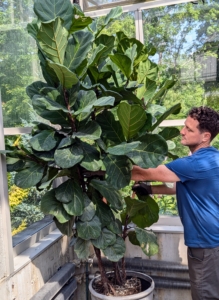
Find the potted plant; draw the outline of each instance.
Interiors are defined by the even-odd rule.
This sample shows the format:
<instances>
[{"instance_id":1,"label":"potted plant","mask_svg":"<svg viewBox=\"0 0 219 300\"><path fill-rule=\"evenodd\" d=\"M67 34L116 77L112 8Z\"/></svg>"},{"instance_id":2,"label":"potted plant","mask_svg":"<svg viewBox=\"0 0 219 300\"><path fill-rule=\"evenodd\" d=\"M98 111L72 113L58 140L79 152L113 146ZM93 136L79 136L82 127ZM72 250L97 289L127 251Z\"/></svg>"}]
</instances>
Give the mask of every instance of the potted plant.
<instances>
[{"instance_id":1,"label":"potted plant","mask_svg":"<svg viewBox=\"0 0 219 300\"><path fill-rule=\"evenodd\" d=\"M92 246L96 255L101 276L102 294L116 294L112 283L106 273L101 258L101 252L114 264L114 280L119 286L125 282L126 276L124 256L126 247L125 242L127 237L134 245L139 245L148 256L156 253L158 248L155 235L150 231L144 229L158 220L158 204L149 196L122 197L120 190L130 185L131 171L133 164L146 168L158 166L169 154L167 141L179 134L177 128L158 129L159 124L172 113L179 113L180 103L160 114L155 104L175 83L175 77L158 83L158 66L148 58L156 53L154 46L145 46L134 38L129 38L121 31L112 36L101 34L102 29L123 12L119 6L105 16L103 24L98 27L97 21L85 16L78 5L72 3L68 0L63 1L51 0L34 0L34 9L37 19L27 26L28 31L36 41L44 81L37 81L28 86L26 90L31 100L30 116L33 128L29 138L20 137L14 144L7 144L7 165L9 171L16 171L15 184L22 188L36 186L38 190L47 190L41 201L41 209L44 213L53 215L57 226L62 233L71 237L70 244L80 259L86 259L89 255L89 251ZM57 187L52 184L58 178L66 179Z\"/></svg>"}]
</instances>

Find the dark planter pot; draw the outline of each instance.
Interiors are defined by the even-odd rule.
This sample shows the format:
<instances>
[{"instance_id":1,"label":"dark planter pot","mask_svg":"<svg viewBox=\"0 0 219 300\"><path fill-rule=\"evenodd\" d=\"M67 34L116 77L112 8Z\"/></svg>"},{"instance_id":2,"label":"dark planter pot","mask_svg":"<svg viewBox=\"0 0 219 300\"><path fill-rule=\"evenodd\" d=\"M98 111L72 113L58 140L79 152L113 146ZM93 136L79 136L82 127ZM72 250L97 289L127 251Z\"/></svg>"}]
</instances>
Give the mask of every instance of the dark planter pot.
<instances>
[{"instance_id":1,"label":"dark planter pot","mask_svg":"<svg viewBox=\"0 0 219 300\"><path fill-rule=\"evenodd\" d=\"M91 299L94 300L152 300L153 298L153 293L155 286L153 279L149 276L145 274L133 271L126 271L127 276L130 277L138 277L141 281L143 291L137 294L126 296L112 297L114 296L106 296L102 294L97 293L92 287L93 283L99 276L92 279L89 285L89 289L91 294Z\"/></svg>"}]
</instances>

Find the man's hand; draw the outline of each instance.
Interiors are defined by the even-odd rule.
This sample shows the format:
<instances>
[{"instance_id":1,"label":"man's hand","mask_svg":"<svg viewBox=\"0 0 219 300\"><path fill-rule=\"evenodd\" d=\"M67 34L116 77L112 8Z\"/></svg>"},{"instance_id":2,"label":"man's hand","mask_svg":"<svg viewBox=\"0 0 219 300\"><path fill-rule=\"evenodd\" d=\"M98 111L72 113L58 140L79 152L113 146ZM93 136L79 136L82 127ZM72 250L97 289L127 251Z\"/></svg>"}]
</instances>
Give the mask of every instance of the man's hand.
<instances>
[{"instance_id":1,"label":"man's hand","mask_svg":"<svg viewBox=\"0 0 219 300\"><path fill-rule=\"evenodd\" d=\"M138 183L140 184L135 184L132 188L132 189L137 195L142 196L146 196L152 194L152 190L151 185L148 185L144 183Z\"/></svg>"}]
</instances>

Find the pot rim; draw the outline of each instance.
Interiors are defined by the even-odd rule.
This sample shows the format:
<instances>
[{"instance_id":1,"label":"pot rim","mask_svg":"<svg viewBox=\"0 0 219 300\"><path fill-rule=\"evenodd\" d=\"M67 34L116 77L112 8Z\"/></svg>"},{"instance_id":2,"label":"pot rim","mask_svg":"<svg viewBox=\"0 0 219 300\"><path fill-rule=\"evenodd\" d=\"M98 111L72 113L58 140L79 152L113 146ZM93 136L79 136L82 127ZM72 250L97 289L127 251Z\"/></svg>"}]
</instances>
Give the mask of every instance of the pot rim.
<instances>
[{"instance_id":1,"label":"pot rim","mask_svg":"<svg viewBox=\"0 0 219 300\"><path fill-rule=\"evenodd\" d=\"M154 280L148 275L141 272L131 271L132 270L128 270L126 272L128 275L132 275L145 280L149 279L149 281L151 284L151 286L147 289L146 290L136 294L124 296L118 296L116 297L112 296L108 296L98 293L93 289L92 285L95 280L101 276L99 275L97 276L92 279L89 284L89 289L92 294L96 297L98 297L102 299L103 300L115 300L120 298L120 297L125 300L139 300L144 297L148 295L153 291L155 287ZM107 272L107 274L108 274L113 272Z\"/></svg>"}]
</instances>

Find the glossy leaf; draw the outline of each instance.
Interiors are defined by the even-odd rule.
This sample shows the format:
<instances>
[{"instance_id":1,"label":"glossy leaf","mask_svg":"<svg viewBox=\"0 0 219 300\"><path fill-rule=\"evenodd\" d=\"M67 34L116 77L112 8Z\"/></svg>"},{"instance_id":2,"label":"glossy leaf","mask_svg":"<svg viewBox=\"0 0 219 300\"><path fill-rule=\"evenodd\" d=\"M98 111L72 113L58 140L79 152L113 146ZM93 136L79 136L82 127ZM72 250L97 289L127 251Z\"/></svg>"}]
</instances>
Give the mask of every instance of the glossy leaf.
<instances>
[{"instance_id":1,"label":"glossy leaf","mask_svg":"<svg viewBox=\"0 0 219 300\"><path fill-rule=\"evenodd\" d=\"M90 241L88 240L89 241L79 238L77 238L75 243L74 246L74 251L76 254L79 260L80 259L84 259L84 260L88 258L90 253L90 251L89 250L91 245L92 245Z\"/></svg>"},{"instance_id":2,"label":"glossy leaf","mask_svg":"<svg viewBox=\"0 0 219 300\"><path fill-rule=\"evenodd\" d=\"M90 121L85 125L79 126L78 131L74 133L73 132L73 137L84 138L86 138L92 140L96 140L100 138L101 134L101 127L94 121Z\"/></svg>"},{"instance_id":3,"label":"glossy leaf","mask_svg":"<svg viewBox=\"0 0 219 300\"><path fill-rule=\"evenodd\" d=\"M48 65L54 70L59 80L64 88L70 89L73 85L77 84L78 80L78 79L75 73L71 72L69 69L62 65L57 63L53 63L52 61L48 61Z\"/></svg>"},{"instance_id":4,"label":"glossy leaf","mask_svg":"<svg viewBox=\"0 0 219 300\"><path fill-rule=\"evenodd\" d=\"M108 183L116 189L120 189L128 185L131 179L131 174L132 164L129 159L125 156L119 156L107 155L104 160L103 162L106 168L106 174L108 175L107 180Z\"/></svg>"},{"instance_id":5,"label":"glossy leaf","mask_svg":"<svg viewBox=\"0 0 219 300\"><path fill-rule=\"evenodd\" d=\"M96 206L96 214L99 218L103 226L106 226L115 222L115 218L112 212L112 211L109 206L102 201L102 197Z\"/></svg>"},{"instance_id":6,"label":"glossy leaf","mask_svg":"<svg viewBox=\"0 0 219 300\"><path fill-rule=\"evenodd\" d=\"M146 114L144 110L141 106L137 105L131 105L126 102L121 102L118 107L118 111L117 112L120 124L121 124L123 130L124 136L125 136L127 140L129 140L137 134L138 132L143 126L147 118Z\"/></svg>"},{"instance_id":7,"label":"glossy leaf","mask_svg":"<svg viewBox=\"0 0 219 300\"><path fill-rule=\"evenodd\" d=\"M20 170L25 166L25 161L22 160L18 158L14 158L8 157L7 160L7 172L19 171ZM0 151L1 154L3 152L1 151ZM5 154L7 154L6 152Z\"/></svg>"},{"instance_id":8,"label":"glossy leaf","mask_svg":"<svg viewBox=\"0 0 219 300\"><path fill-rule=\"evenodd\" d=\"M84 222L78 221L76 224L78 234L78 238L79 237L85 240L96 239L100 236L101 232L101 224L99 218L96 216L94 216L94 217L92 220Z\"/></svg>"},{"instance_id":9,"label":"glossy leaf","mask_svg":"<svg viewBox=\"0 0 219 300\"><path fill-rule=\"evenodd\" d=\"M132 63L131 59L127 56L123 54L121 54L117 53L119 54L109 55L109 56L113 63L115 63L119 68L124 75L128 78L129 78L132 72Z\"/></svg>"},{"instance_id":10,"label":"glossy leaf","mask_svg":"<svg viewBox=\"0 0 219 300\"><path fill-rule=\"evenodd\" d=\"M66 194L66 199L70 199L71 198L70 202L66 203L63 204L64 209L66 210L69 215L79 216L83 213L84 205L84 200L82 190L78 183L72 180L71 179L72 187L68 187L68 193L69 191L68 198ZM61 193L59 193L59 196L61 196Z\"/></svg>"},{"instance_id":11,"label":"glossy leaf","mask_svg":"<svg viewBox=\"0 0 219 300\"><path fill-rule=\"evenodd\" d=\"M140 211L147 206L146 202L144 201L139 200L135 198L127 197L125 198L126 206L126 213L131 217L133 217L137 215L139 211Z\"/></svg>"},{"instance_id":12,"label":"glossy leaf","mask_svg":"<svg viewBox=\"0 0 219 300\"><path fill-rule=\"evenodd\" d=\"M139 210L137 214L131 217L132 222L138 226L138 227L143 228L151 226L154 223L158 221L159 215L159 209L158 205L154 199L148 196L146 197L144 197L145 207L144 207L140 210Z\"/></svg>"},{"instance_id":13,"label":"glossy leaf","mask_svg":"<svg viewBox=\"0 0 219 300\"><path fill-rule=\"evenodd\" d=\"M39 95L35 95L34 97L33 95L32 101L33 107L36 109L45 110L54 111L58 111L60 110L64 112L68 113L68 111L66 107L52 100L47 97L46 97Z\"/></svg>"},{"instance_id":14,"label":"glossy leaf","mask_svg":"<svg viewBox=\"0 0 219 300\"><path fill-rule=\"evenodd\" d=\"M73 217L69 215L68 215L66 211L64 209L62 203L56 200L55 196L55 192L56 191L52 190L48 192L41 198L41 209L45 215L50 214L54 215L57 219L59 223L65 223L71 219Z\"/></svg>"},{"instance_id":15,"label":"glossy leaf","mask_svg":"<svg viewBox=\"0 0 219 300\"><path fill-rule=\"evenodd\" d=\"M106 151L107 152L110 154L115 155L124 155L128 153L137 147L142 143L138 141L135 142L125 143L123 143L119 145L107 148Z\"/></svg>"},{"instance_id":16,"label":"glossy leaf","mask_svg":"<svg viewBox=\"0 0 219 300\"><path fill-rule=\"evenodd\" d=\"M92 18L90 17L81 16L77 18L75 18L74 17L73 22L70 28L69 32L72 33L76 31L77 31L81 30L85 28L90 24L92 23Z\"/></svg>"},{"instance_id":17,"label":"glossy leaf","mask_svg":"<svg viewBox=\"0 0 219 300\"><path fill-rule=\"evenodd\" d=\"M125 141L121 125L120 125L119 121L116 121L113 114L112 113L108 111L104 111L103 113L97 115L96 121L100 124L102 131L103 136L104 136L109 140L117 144L120 144Z\"/></svg>"},{"instance_id":18,"label":"glossy leaf","mask_svg":"<svg viewBox=\"0 0 219 300\"><path fill-rule=\"evenodd\" d=\"M120 220L116 219L114 221L108 224L107 223L107 228L114 233L118 235L121 235L122 233L122 224Z\"/></svg>"},{"instance_id":19,"label":"glossy leaf","mask_svg":"<svg viewBox=\"0 0 219 300\"><path fill-rule=\"evenodd\" d=\"M43 88L48 87L47 83L40 81L36 81L34 82L28 86L26 88L26 92L27 94L31 99L34 95L39 94L40 94L40 92Z\"/></svg>"},{"instance_id":20,"label":"glossy leaf","mask_svg":"<svg viewBox=\"0 0 219 300\"><path fill-rule=\"evenodd\" d=\"M64 223L60 223L56 217L53 218L53 219L57 227L60 231L61 233L70 237L72 236L73 232L74 219L73 217L68 221Z\"/></svg>"},{"instance_id":21,"label":"glossy leaf","mask_svg":"<svg viewBox=\"0 0 219 300\"><path fill-rule=\"evenodd\" d=\"M146 134L140 138L138 139L141 143L139 146L129 153L127 155L135 164L143 168L154 168L158 166L164 159L168 151L167 143L166 142L161 136L154 134Z\"/></svg>"},{"instance_id":22,"label":"glossy leaf","mask_svg":"<svg viewBox=\"0 0 219 300\"><path fill-rule=\"evenodd\" d=\"M73 16L73 9L72 5L70 1L66 1L62 2L55 0L35 0L34 3L34 10L35 14L39 17L39 19L45 22L55 19L56 17L60 17L64 21L64 25L68 30L70 27L72 22Z\"/></svg>"},{"instance_id":23,"label":"glossy leaf","mask_svg":"<svg viewBox=\"0 0 219 300\"><path fill-rule=\"evenodd\" d=\"M159 135L163 137L166 140L170 140L175 137L179 135L180 133L179 129L172 127L165 127L160 133L159 131Z\"/></svg>"},{"instance_id":24,"label":"glossy leaf","mask_svg":"<svg viewBox=\"0 0 219 300\"><path fill-rule=\"evenodd\" d=\"M59 149L55 151L55 153L54 158L57 165L63 168L68 168L72 167L78 163L83 159L83 151L79 146L74 144L72 147L63 149Z\"/></svg>"},{"instance_id":25,"label":"glossy leaf","mask_svg":"<svg viewBox=\"0 0 219 300\"><path fill-rule=\"evenodd\" d=\"M91 241L93 245L97 248L101 249L105 249L109 246L115 244L116 240L116 235L112 232L106 228L103 228L102 232L101 230L101 235L95 240L93 240Z\"/></svg>"},{"instance_id":26,"label":"glossy leaf","mask_svg":"<svg viewBox=\"0 0 219 300\"><path fill-rule=\"evenodd\" d=\"M44 130L39 133L33 136L30 140L30 144L34 150L39 151L49 151L55 147L57 143L57 141L54 136L56 132L48 130Z\"/></svg>"},{"instance_id":27,"label":"glossy leaf","mask_svg":"<svg viewBox=\"0 0 219 300\"><path fill-rule=\"evenodd\" d=\"M93 218L96 212L96 208L92 201L88 198L88 197L85 193L83 194L84 200L84 207L85 205L83 212L84 213L80 216L80 220L83 222L91 221Z\"/></svg>"},{"instance_id":28,"label":"glossy leaf","mask_svg":"<svg viewBox=\"0 0 219 300\"><path fill-rule=\"evenodd\" d=\"M102 165L102 161L100 158L100 154L96 149L95 147L90 145L90 144L83 142L80 143L80 144L83 150L84 156L80 164L81 166L87 170L92 171L99 171Z\"/></svg>"},{"instance_id":29,"label":"glossy leaf","mask_svg":"<svg viewBox=\"0 0 219 300\"><path fill-rule=\"evenodd\" d=\"M140 246L144 253L149 257L154 255L158 253L158 247L156 235L151 231L147 231L139 228L136 228L136 236L140 244Z\"/></svg>"},{"instance_id":30,"label":"glossy leaf","mask_svg":"<svg viewBox=\"0 0 219 300\"><path fill-rule=\"evenodd\" d=\"M44 170L44 166L43 166L35 164L29 168L23 170L17 173L16 173L14 181L17 186L24 189L36 186L37 183L39 183L43 176Z\"/></svg>"},{"instance_id":31,"label":"glossy leaf","mask_svg":"<svg viewBox=\"0 0 219 300\"><path fill-rule=\"evenodd\" d=\"M55 195L56 199L63 203L67 203L71 201L74 197L74 181L71 179L69 179L58 186L55 190Z\"/></svg>"},{"instance_id":32,"label":"glossy leaf","mask_svg":"<svg viewBox=\"0 0 219 300\"><path fill-rule=\"evenodd\" d=\"M68 40L68 44L66 50L66 54L64 62L64 65L70 70L74 72L77 68L83 62L86 57L87 53L90 51L91 45L93 39L93 35L89 32L82 31L78 31L73 34L72 38Z\"/></svg>"},{"instance_id":33,"label":"glossy leaf","mask_svg":"<svg viewBox=\"0 0 219 300\"><path fill-rule=\"evenodd\" d=\"M160 123L164 120L171 114L178 114L180 112L181 108L181 103L179 103L173 106L162 114L154 125L152 126L151 131L155 129L155 128L159 126Z\"/></svg>"},{"instance_id":34,"label":"glossy leaf","mask_svg":"<svg viewBox=\"0 0 219 300\"><path fill-rule=\"evenodd\" d=\"M107 247L107 248L102 250L107 259L109 259L111 261L116 262L118 261L124 256L125 252L125 245L124 241L121 237L117 237L115 244L112 245Z\"/></svg>"},{"instance_id":35,"label":"glossy leaf","mask_svg":"<svg viewBox=\"0 0 219 300\"><path fill-rule=\"evenodd\" d=\"M56 18L55 20L49 23L41 23L41 27L37 35L37 38L39 42L39 44L41 48L48 58L55 63L62 64L63 64L65 54L65 50L67 45L68 39L68 32L62 25L63 21L59 18Z\"/></svg>"},{"instance_id":36,"label":"glossy leaf","mask_svg":"<svg viewBox=\"0 0 219 300\"><path fill-rule=\"evenodd\" d=\"M120 210L122 209L122 198L120 193L106 182L107 181L102 181L94 179L91 182L91 186L93 186L96 190L100 192L103 197L107 199L107 200L113 208Z\"/></svg>"}]
</instances>

